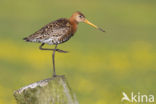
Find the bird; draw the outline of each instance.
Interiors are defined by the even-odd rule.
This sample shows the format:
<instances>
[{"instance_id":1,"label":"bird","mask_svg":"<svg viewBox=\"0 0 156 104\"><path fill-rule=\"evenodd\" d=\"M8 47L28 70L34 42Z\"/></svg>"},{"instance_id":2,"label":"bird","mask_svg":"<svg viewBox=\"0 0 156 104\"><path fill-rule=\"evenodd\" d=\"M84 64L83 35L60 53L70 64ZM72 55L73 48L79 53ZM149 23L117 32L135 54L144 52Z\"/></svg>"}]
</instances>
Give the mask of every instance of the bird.
<instances>
[{"instance_id":1,"label":"bird","mask_svg":"<svg viewBox=\"0 0 156 104\"><path fill-rule=\"evenodd\" d=\"M53 65L53 75L51 76L56 77L57 75L56 76L55 66L55 52L67 53L69 51L65 51L57 48L58 44L64 43L65 42L69 40L74 35L77 30L78 26L78 24L82 22L92 26L93 27L103 32L106 32L103 29L95 25L86 19L85 15L79 11L75 11L70 18L61 18L51 22L48 24L44 26L40 29L34 33L22 39L26 41L27 42L34 42L41 43L41 45L39 47L40 50L49 50L53 51L52 57ZM54 49L44 48L42 47L46 44L51 45L55 45L55 47Z\"/></svg>"}]
</instances>

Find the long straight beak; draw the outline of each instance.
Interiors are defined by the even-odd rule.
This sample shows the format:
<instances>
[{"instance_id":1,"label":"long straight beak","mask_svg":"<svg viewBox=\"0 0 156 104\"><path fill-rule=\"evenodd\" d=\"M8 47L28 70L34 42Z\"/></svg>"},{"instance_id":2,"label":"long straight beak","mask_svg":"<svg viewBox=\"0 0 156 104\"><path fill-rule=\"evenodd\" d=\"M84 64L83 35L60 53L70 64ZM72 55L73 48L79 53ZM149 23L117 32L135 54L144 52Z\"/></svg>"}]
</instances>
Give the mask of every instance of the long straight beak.
<instances>
[{"instance_id":1,"label":"long straight beak","mask_svg":"<svg viewBox=\"0 0 156 104\"><path fill-rule=\"evenodd\" d=\"M101 28L95 25L86 19L85 19L84 23L86 23L99 30L103 32L104 32L106 31Z\"/></svg>"}]
</instances>

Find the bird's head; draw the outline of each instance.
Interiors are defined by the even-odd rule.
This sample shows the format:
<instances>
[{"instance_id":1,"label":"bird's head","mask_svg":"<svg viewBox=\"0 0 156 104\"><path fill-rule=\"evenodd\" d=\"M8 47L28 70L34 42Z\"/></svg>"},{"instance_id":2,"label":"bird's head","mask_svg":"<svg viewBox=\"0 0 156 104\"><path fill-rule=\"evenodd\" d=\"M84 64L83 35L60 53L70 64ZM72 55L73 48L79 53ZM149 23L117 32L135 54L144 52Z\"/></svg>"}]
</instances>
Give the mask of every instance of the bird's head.
<instances>
[{"instance_id":1,"label":"bird's head","mask_svg":"<svg viewBox=\"0 0 156 104\"><path fill-rule=\"evenodd\" d=\"M82 12L76 11L78 12L73 13L70 19L74 20L78 23L83 22L88 24L95 28L101 30L99 31L106 32L104 30L95 25L89 21L88 21L84 15L85 14L80 13Z\"/></svg>"}]
</instances>

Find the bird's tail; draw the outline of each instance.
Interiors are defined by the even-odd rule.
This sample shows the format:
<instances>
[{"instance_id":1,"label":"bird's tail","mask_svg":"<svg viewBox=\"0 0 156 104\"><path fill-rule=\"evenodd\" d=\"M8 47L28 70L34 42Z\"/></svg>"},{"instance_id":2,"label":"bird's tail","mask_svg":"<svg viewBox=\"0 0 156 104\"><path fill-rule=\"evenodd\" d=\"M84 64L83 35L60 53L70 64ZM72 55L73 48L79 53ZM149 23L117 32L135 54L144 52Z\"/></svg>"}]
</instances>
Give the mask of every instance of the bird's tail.
<instances>
[{"instance_id":1,"label":"bird's tail","mask_svg":"<svg viewBox=\"0 0 156 104\"><path fill-rule=\"evenodd\" d=\"M27 41L25 42L30 42L30 39L27 37L23 38L23 40Z\"/></svg>"}]
</instances>

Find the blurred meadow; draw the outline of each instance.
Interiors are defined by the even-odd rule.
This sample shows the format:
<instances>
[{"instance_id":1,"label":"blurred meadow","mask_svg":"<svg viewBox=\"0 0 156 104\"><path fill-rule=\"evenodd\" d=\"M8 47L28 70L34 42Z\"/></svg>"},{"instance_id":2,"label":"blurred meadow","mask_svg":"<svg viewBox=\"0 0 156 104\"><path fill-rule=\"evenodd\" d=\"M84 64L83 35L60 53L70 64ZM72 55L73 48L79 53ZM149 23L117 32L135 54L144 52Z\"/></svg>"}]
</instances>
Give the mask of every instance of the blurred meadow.
<instances>
[{"instance_id":1,"label":"blurred meadow","mask_svg":"<svg viewBox=\"0 0 156 104\"><path fill-rule=\"evenodd\" d=\"M60 53L56 53L56 72L60 75L66 75L71 88L75 93L80 104L121 104L122 93L123 91L130 95L132 91L136 93L139 91L142 94L152 94L156 96L156 0L75 0L77 1L69 0L1 0L0 3L0 104L16 104L13 95L14 90L29 84L52 76L52 61L51 56L52 52L44 51L40 51L38 48L40 44L38 43L28 43L23 41L22 38L31 34L46 24L61 17L70 17L72 13L78 10L85 14L88 19L95 24L105 29L105 34L83 23L80 23L78 30L75 35L66 43L59 45L59 48L70 52L66 54ZM46 47L54 47L50 46L46 45Z\"/></svg>"}]
</instances>

